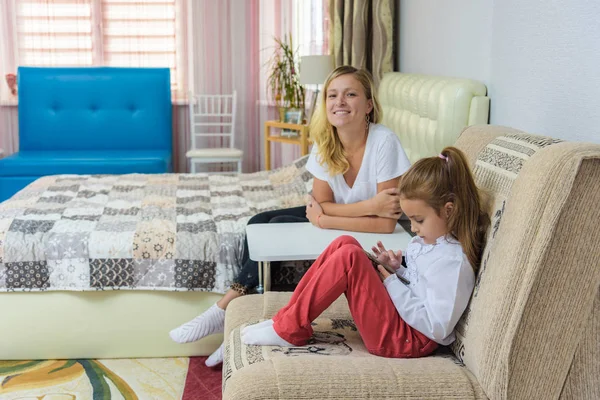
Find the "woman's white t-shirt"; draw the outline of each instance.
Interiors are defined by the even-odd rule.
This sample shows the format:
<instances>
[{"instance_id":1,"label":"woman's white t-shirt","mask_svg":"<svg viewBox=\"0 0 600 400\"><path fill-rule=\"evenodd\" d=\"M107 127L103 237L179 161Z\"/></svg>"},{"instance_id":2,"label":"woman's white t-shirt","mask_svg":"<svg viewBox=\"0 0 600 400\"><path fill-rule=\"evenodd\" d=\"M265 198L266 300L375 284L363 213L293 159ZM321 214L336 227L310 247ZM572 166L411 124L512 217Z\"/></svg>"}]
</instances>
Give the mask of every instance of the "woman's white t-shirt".
<instances>
[{"instance_id":1,"label":"woman's white t-shirt","mask_svg":"<svg viewBox=\"0 0 600 400\"><path fill-rule=\"evenodd\" d=\"M369 199L377 195L377 184L400 176L410 167L410 163L398 138L394 132L380 124L371 124L361 165L353 186L349 187L341 173L333 176L329 175L326 163L320 164L316 145L313 147L305 168L316 178L328 182L334 195L334 199L337 204L350 204Z\"/></svg>"}]
</instances>

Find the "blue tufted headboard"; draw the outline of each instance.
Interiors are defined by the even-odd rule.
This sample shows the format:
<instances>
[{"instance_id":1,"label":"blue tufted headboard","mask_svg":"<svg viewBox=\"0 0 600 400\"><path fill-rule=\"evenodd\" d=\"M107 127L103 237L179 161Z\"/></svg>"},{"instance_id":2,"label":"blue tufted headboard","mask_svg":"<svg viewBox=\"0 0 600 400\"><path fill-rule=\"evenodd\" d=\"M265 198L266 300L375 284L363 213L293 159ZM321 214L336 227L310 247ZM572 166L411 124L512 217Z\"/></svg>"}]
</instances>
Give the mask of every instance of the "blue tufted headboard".
<instances>
[{"instance_id":1,"label":"blue tufted headboard","mask_svg":"<svg viewBox=\"0 0 600 400\"><path fill-rule=\"evenodd\" d=\"M172 150L172 131L170 75L168 68L123 68L103 67L81 68L48 68L18 67L19 98L19 138L21 151L85 150Z\"/></svg>"}]
</instances>

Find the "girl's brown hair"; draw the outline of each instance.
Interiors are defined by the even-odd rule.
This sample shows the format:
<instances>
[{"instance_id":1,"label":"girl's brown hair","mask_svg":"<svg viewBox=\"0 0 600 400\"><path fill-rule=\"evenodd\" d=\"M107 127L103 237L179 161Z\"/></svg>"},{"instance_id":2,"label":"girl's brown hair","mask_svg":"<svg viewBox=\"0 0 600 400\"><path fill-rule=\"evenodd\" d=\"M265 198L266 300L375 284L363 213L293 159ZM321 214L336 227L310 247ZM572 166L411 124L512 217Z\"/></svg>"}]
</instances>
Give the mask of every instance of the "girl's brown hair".
<instances>
[{"instance_id":1,"label":"girl's brown hair","mask_svg":"<svg viewBox=\"0 0 600 400\"><path fill-rule=\"evenodd\" d=\"M445 147L439 156L420 159L402 176L399 185L399 194L406 199L417 199L423 201L436 210L439 216L445 204L450 202L454 205L448 217L448 230L460 243L474 270L478 269L482 250L485 242L485 235L490 222L489 216L485 209L483 197L476 185L466 158L462 151L454 147Z\"/></svg>"},{"instance_id":2,"label":"girl's brown hair","mask_svg":"<svg viewBox=\"0 0 600 400\"><path fill-rule=\"evenodd\" d=\"M345 65L347 66L341 66L332 71L325 81L324 87L320 95L320 101L319 106L315 111L310 123L309 130L311 138L318 146L318 151L321 161L327 165L328 173L332 176L347 172L349 165L345 153L335 127L330 124L327 118L326 102L327 96L327 91L331 81L340 76L350 74L360 82L364 90L365 95L368 100L372 100L373 108L369 114L369 120L373 123L379 123L382 117L381 107L374 93L375 89L371 75L367 70L361 69Z\"/></svg>"}]
</instances>

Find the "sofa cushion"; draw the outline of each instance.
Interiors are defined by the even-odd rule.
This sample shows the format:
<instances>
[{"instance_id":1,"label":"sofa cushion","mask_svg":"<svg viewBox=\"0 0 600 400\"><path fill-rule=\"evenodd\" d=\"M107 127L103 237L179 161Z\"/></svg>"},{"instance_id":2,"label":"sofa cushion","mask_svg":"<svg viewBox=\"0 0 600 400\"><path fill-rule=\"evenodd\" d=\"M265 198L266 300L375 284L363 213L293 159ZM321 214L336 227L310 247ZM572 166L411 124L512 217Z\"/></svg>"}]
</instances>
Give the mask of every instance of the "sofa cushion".
<instances>
[{"instance_id":1,"label":"sofa cushion","mask_svg":"<svg viewBox=\"0 0 600 400\"><path fill-rule=\"evenodd\" d=\"M291 293L267 292L264 296L256 295L233 301L227 309L225 336L227 340L225 351L223 371L223 398L229 399L302 398L306 399L377 398L400 398L404 397L477 399L486 397L472 375L456 358L447 352L423 359L391 359L373 356L367 352L349 313L345 298L340 298L314 322L315 334L307 346L284 348L273 346L246 346L241 342L240 331L247 325L269 318L289 300Z\"/></svg>"},{"instance_id":2,"label":"sofa cushion","mask_svg":"<svg viewBox=\"0 0 600 400\"><path fill-rule=\"evenodd\" d=\"M171 160L170 152L157 150L139 151L106 151L39 151L19 152L0 160L0 176L37 176L63 174L114 174L137 173L162 173L170 171Z\"/></svg>"},{"instance_id":3,"label":"sofa cushion","mask_svg":"<svg viewBox=\"0 0 600 400\"><path fill-rule=\"evenodd\" d=\"M489 192L493 201L492 221L475 288L469 307L457 327L457 340L454 344L455 352L475 375L488 396L492 398L555 398L559 396L577 346L583 334L583 325L589 318L600 279L599 256L598 251L586 251L582 243L600 243L600 177L600 145L562 142L551 138L527 134L507 128L478 126L466 129L455 145L465 151L472 162L477 184Z\"/></svg>"}]
</instances>

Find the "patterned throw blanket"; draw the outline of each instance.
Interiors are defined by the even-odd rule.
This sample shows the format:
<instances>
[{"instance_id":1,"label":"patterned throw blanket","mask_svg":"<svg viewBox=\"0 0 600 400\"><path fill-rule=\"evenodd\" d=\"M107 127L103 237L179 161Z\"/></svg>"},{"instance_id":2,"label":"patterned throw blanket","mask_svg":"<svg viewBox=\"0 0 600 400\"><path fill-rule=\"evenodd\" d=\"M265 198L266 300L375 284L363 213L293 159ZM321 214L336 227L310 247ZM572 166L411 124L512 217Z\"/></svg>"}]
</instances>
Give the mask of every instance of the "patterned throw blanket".
<instances>
[{"instance_id":1,"label":"patterned throw blanket","mask_svg":"<svg viewBox=\"0 0 600 400\"><path fill-rule=\"evenodd\" d=\"M197 174L63 175L43 177L0 205L0 291L72 290L77 291L114 289L179 291L191 290L225 292L239 270L247 221L252 216L263 211L303 205L305 195L312 184L312 175L305 170L306 156L287 166L276 170L249 174L219 175Z\"/></svg>"}]
</instances>

